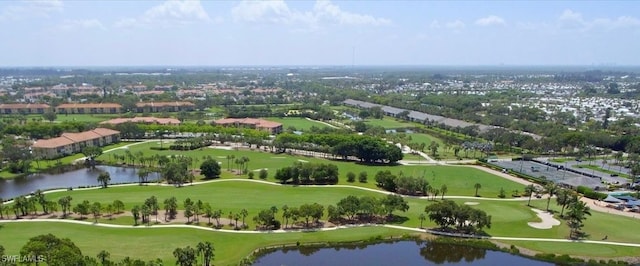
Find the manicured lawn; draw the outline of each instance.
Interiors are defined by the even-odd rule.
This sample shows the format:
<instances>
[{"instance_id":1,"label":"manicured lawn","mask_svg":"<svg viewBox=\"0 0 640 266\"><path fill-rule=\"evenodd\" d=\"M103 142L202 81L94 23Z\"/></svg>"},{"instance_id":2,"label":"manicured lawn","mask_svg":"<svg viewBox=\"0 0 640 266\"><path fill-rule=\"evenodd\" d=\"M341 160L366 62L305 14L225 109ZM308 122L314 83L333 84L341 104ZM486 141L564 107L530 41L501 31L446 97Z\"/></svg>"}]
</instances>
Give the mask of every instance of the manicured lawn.
<instances>
[{"instance_id":1,"label":"manicured lawn","mask_svg":"<svg viewBox=\"0 0 640 266\"><path fill-rule=\"evenodd\" d=\"M197 168L204 156L210 156L220 162L223 169L222 178L239 177L243 178L247 176L239 176L227 171L228 165L227 156L233 155L236 159L245 156L249 158L248 167L250 171L257 171L261 169L267 169L269 176L268 181L277 182L273 177L277 169L291 165L296 162L332 163L338 166L340 173L339 184L349 184L371 188L375 188L375 174L379 171L388 170L397 175L401 172L406 175L425 177L432 186L439 188L444 184L448 186L449 194L471 196L475 194L474 186L476 182L481 184L480 194L484 197L496 198L502 187L508 192L515 190L523 191L524 186L473 168L458 166L449 166L415 165L411 166L401 165L365 165L350 161L342 161L300 156L293 156L285 154L275 154L261 151L239 150L229 150L206 148L190 151L175 151L167 150L163 151L151 150L151 146L159 146L159 143L153 142L130 146L129 151L134 154L141 150L146 157L155 154L166 156L190 156L195 160L191 168ZM346 183L346 176L348 172L359 173L363 171L368 173L368 183ZM111 161L113 157L108 154L104 154L97 159L107 161ZM125 150L115 150L113 154L123 155ZM233 161L230 168L234 168Z\"/></svg>"},{"instance_id":2,"label":"manicured lawn","mask_svg":"<svg viewBox=\"0 0 640 266\"><path fill-rule=\"evenodd\" d=\"M373 118L365 120L365 124L372 126L380 126L385 128L386 129L403 128L412 127L416 127L420 126L420 124L401 121L399 121L393 118L385 116L383 119L375 119Z\"/></svg>"},{"instance_id":3,"label":"manicured lawn","mask_svg":"<svg viewBox=\"0 0 640 266\"><path fill-rule=\"evenodd\" d=\"M15 252L31 237L40 234L53 233L61 237L68 237L81 247L85 255L92 255L103 249L109 251L115 259L127 256L149 259L159 256L166 261L173 262L171 251L177 247L189 245L193 246L200 241L212 241L216 249L216 265L226 265L235 263L252 250L260 247L301 242L363 240L377 236L400 235L409 232L380 228L358 228L327 232L272 234L237 234L203 231L192 229L151 227L147 229L110 229L85 225L29 223L0 223L0 238L8 253ZM116 198L124 201L129 209L133 202L141 203L147 196L154 195L162 201L164 197L176 196L180 202L187 196L195 200L200 199L211 203L216 208L234 211L245 207L249 210L248 222L258 209L287 204L291 206L312 202L331 204L348 195L382 195L377 193L348 188L326 187L285 187L245 182L232 182L228 181L180 188L151 186L114 187L106 189L64 192L47 194L47 198L56 198L63 195L71 194L74 203L84 200L109 202ZM487 211L492 217L492 227L485 232L493 236L564 239L569 234L564 220L561 225L548 230L535 229L528 226L527 222L539 220L524 201L494 201L478 199L455 199L457 203L478 202L471 207ZM606 234L609 241L640 243L640 235L629 233L628 229L637 226L637 220L629 218L594 212L585 222L585 231L591 235L589 239L600 240ZM577 243L563 243L520 241L503 241L538 251L564 254L615 257L637 255L637 248L602 245L589 245ZM420 223L417 217L432 200L409 198L410 211L397 214L408 219L400 225L417 228ZM133 223L129 216L102 222L125 225ZM546 208L546 199L531 200L534 207L542 209ZM435 227L428 219L424 224L425 227ZM550 207L554 210L560 209L552 202ZM202 224L207 219L201 218Z\"/></svg>"},{"instance_id":4,"label":"manicured lawn","mask_svg":"<svg viewBox=\"0 0 640 266\"><path fill-rule=\"evenodd\" d=\"M282 118L276 117L268 117L263 119L276 122L283 124L283 128L286 130L287 128L292 127L296 128L296 130L308 131L313 126L320 128L328 126L324 124L316 121L311 121L301 117L286 117Z\"/></svg>"},{"instance_id":5,"label":"manicured lawn","mask_svg":"<svg viewBox=\"0 0 640 266\"><path fill-rule=\"evenodd\" d=\"M6 249L5 254L19 254L19 250L31 237L43 234L52 233L59 237L69 238L79 247L85 256L94 257L102 250L107 250L111 255L111 260L120 260L126 257L139 258L146 260L161 258L165 265L175 265L175 258L171 255L175 248L188 246L195 247L198 242L210 241L214 244L215 252L214 265L236 265L241 259L260 247L288 244L316 242L338 242L364 240L377 236L387 237L392 236L398 236L408 233L402 230L382 228L355 228L343 230L309 233L251 234L237 234L198 230L186 228L160 228L136 229L107 228L82 225L55 223L57 224L35 222L18 224L12 223L0 224L0 242Z\"/></svg>"},{"instance_id":6,"label":"manicured lawn","mask_svg":"<svg viewBox=\"0 0 640 266\"><path fill-rule=\"evenodd\" d=\"M611 170L605 169L597 165L584 164L580 164L575 166L578 168L582 168L589 169L604 173L609 174L615 174L621 176L619 177L629 178L629 175L615 171Z\"/></svg>"}]
</instances>

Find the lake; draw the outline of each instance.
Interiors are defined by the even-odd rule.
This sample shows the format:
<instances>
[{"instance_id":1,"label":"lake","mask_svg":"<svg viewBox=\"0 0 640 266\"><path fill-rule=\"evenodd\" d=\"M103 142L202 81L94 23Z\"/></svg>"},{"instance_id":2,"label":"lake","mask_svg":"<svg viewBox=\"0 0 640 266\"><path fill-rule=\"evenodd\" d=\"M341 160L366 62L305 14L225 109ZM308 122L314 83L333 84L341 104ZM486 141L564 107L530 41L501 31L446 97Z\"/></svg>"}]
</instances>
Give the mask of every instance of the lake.
<instances>
[{"instance_id":1,"label":"lake","mask_svg":"<svg viewBox=\"0 0 640 266\"><path fill-rule=\"evenodd\" d=\"M110 166L96 166L96 169L90 169L84 168L57 174L38 174L7 180L0 179L0 198L7 199L28 194L37 190L48 190L52 189L85 186L94 186L99 185L97 178L101 171L105 171L109 173L111 178L111 183L133 183L139 181L137 173L138 169L133 168ZM159 173L151 173L146 180L151 181L156 181L159 177Z\"/></svg>"},{"instance_id":2,"label":"lake","mask_svg":"<svg viewBox=\"0 0 640 266\"><path fill-rule=\"evenodd\" d=\"M253 266L292 265L299 265L312 266L329 265L333 266L340 265L395 265L399 266L410 265L485 265L489 266L500 265L539 266L551 266L556 264L534 260L504 252L488 250L468 246L418 241L397 241L399 242L382 243L369 245L349 246L344 246L332 248L312 248L306 247L286 250L280 249L264 255L256 260Z\"/></svg>"}]
</instances>

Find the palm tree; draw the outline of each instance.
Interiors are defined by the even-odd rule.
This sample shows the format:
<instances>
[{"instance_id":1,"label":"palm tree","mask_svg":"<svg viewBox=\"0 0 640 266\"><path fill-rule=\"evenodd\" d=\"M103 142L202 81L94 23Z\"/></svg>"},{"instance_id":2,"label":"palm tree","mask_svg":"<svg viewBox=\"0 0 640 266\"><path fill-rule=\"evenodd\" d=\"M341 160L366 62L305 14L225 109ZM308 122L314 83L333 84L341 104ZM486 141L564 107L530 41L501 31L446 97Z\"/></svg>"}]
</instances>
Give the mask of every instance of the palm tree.
<instances>
[{"instance_id":1,"label":"palm tree","mask_svg":"<svg viewBox=\"0 0 640 266\"><path fill-rule=\"evenodd\" d=\"M421 222L420 224L420 228L423 228L423 223L426 219L426 217L424 213L421 213L418 218L419 218L420 222Z\"/></svg>"},{"instance_id":2,"label":"palm tree","mask_svg":"<svg viewBox=\"0 0 640 266\"><path fill-rule=\"evenodd\" d=\"M146 178L149 176L150 172L145 168L142 168L138 170L139 184L141 185L146 182Z\"/></svg>"},{"instance_id":3,"label":"palm tree","mask_svg":"<svg viewBox=\"0 0 640 266\"><path fill-rule=\"evenodd\" d=\"M479 197L478 192L478 191L481 187L481 184L480 183L476 183L474 186L475 190L475 196L478 197Z\"/></svg>"},{"instance_id":4,"label":"palm tree","mask_svg":"<svg viewBox=\"0 0 640 266\"><path fill-rule=\"evenodd\" d=\"M108 184L110 181L111 180L110 175L108 172L101 172L98 177L97 180L100 184L101 183L103 188L107 188Z\"/></svg>"},{"instance_id":5,"label":"palm tree","mask_svg":"<svg viewBox=\"0 0 640 266\"><path fill-rule=\"evenodd\" d=\"M448 189L446 185L444 184L443 184L440 189L441 194L441 198L443 201L446 192L448 192Z\"/></svg>"},{"instance_id":6,"label":"palm tree","mask_svg":"<svg viewBox=\"0 0 640 266\"><path fill-rule=\"evenodd\" d=\"M578 199L569 206L567 225L570 227L570 238L575 239L580 238L586 235L581 229L584 225L584 221L587 215L591 216L590 209L586 204Z\"/></svg>"},{"instance_id":7,"label":"palm tree","mask_svg":"<svg viewBox=\"0 0 640 266\"><path fill-rule=\"evenodd\" d=\"M561 217L565 216L563 214L566 206L571 204L571 203L575 198L572 191L567 189L561 189L555 194L557 195L556 199L556 203L561 206L562 206L560 217Z\"/></svg>"},{"instance_id":8,"label":"palm tree","mask_svg":"<svg viewBox=\"0 0 640 266\"><path fill-rule=\"evenodd\" d=\"M209 266L211 261L214 257L214 250L215 250L212 243L207 241L208 242L200 242L198 243L196 248L197 252L198 255L202 255L203 263L204 266Z\"/></svg>"},{"instance_id":9,"label":"palm tree","mask_svg":"<svg viewBox=\"0 0 640 266\"><path fill-rule=\"evenodd\" d=\"M537 191L535 185L531 184L525 187L525 193L528 193L529 197L528 201L527 206L531 206L530 203L531 200L534 193Z\"/></svg>"},{"instance_id":10,"label":"palm tree","mask_svg":"<svg viewBox=\"0 0 640 266\"><path fill-rule=\"evenodd\" d=\"M102 265L106 265L109 257L110 257L110 253L104 250L101 250L97 255L97 257L100 261Z\"/></svg>"},{"instance_id":11,"label":"palm tree","mask_svg":"<svg viewBox=\"0 0 640 266\"><path fill-rule=\"evenodd\" d=\"M243 227L245 227L246 226L245 221L245 219L248 215L248 211L246 209L242 209L240 213L240 214L242 217Z\"/></svg>"},{"instance_id":12,"label":"palm tree","mask_svg":"<svg viewBox=\"0 0 640 266\"><path fill-rule=\"evenodd\" d=\"M547 208L546 206L547 213L549 210L549 206L551 198L557 193L558 187L554 182L548 182L545 186L545 190L548 195Z\"/></svg>"}]
</instances>

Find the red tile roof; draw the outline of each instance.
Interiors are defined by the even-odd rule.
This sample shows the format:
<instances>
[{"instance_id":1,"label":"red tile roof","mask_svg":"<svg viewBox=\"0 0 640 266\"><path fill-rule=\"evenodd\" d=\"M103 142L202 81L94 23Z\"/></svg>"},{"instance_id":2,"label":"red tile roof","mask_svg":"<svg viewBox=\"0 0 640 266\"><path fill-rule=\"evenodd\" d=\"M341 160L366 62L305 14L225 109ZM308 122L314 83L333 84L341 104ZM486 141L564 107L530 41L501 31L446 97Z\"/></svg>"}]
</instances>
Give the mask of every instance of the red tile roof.
<instances>
[{"instance_id":1,"label":"red tile roof","mask_svg":"<svg viewBox=\"0 0 640 266\"><path fill-rule=\"evenodd\" d=\"M115 103L68 103L66 104L61 104L56 108L119 108L123 107L119 104Z\"/></svg>"},{"instance_id":2,"label":"red tile roof","mask_svg":"<svg viewBox=\"0 0 640 266\"><path fill-rule=\"evenodd\" d=\"M61 137L54 138L48 139L38 140L31 146L34 148L54 148L68 145L81 142L100 138L101 137L119 134L121 132L105 128L97 128L91 131L87 131L76 133L63 133Z\"/></svg>"},{"instance_id":3,"label":"red tile roof","mask_svg":"<svg viewBox=\"0 0 640 266\"><path fill-rule=\"evenodd\" d=\"M0 104L0 108L5 109L14 109L31 108L29 109L36 108L41 108L45 109L50 107L49 105L45 104L28 104L16 103L12 103L10 104Z\"/></svg>"},{"instance_id":4,"label":"red tile roof","mask_svg":"<svg viewBox=\"0 0 640 266\"><path fill-rule=\"evenodd\" d=\"M142 102L136 103L136 106L139 107L148 107L146 106L157 107L176 106L194 106L196 105L190 102L185 102L177 101L175 102Z\"/></svg>"}]
</instances>

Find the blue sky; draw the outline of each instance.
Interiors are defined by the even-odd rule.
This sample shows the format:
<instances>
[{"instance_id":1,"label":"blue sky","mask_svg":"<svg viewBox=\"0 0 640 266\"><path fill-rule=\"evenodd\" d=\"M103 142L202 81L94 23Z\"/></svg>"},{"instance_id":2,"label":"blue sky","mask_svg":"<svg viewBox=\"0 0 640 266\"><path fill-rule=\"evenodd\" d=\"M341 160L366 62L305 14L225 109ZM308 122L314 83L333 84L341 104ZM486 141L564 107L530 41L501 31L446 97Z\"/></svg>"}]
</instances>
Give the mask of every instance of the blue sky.
<instances>
[{"instance_id":1,"label":"blue sky","mask_svg":"<svg viewBox=\"0 0 640 266\"><path fill-rule=\"evenodd\" d=\"M0 1L0 66L117 66L169 65L196 66L245 65L373 65L608 65L640 65L640 2L634 1L404 1L255 1L83 1L45 0L41 1Z\"/></svg>"}]
</instances>

